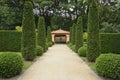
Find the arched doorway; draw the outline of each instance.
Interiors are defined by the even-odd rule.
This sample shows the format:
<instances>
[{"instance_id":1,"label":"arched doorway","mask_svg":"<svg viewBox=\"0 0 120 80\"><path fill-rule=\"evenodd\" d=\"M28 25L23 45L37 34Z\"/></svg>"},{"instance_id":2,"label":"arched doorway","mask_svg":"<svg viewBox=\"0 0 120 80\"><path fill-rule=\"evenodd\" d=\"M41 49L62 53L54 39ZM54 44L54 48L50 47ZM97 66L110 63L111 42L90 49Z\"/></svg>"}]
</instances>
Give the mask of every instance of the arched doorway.
<instances>
[{"instance_id":1,"label":"arched doorway","mask_svg":"<svg viewBox=\"0 0 120 80\"><path fill-rule=\"evenodd\" d=\"M51 32L52 36L52 41L56 43L65 43L69 41L69 34L71 34L67 31L59 29L60 30L53 31Z\"/></svg>"},{"instance_id":2,"label":"arched doorway","mask_svg":"<svg viewBox=\"0 0 120 80\"><path fill-rule=\"evenodd\" d=\"M54 38L55 43L66 43L66 35L55 35Z\"/></svg>"}]
</instances>

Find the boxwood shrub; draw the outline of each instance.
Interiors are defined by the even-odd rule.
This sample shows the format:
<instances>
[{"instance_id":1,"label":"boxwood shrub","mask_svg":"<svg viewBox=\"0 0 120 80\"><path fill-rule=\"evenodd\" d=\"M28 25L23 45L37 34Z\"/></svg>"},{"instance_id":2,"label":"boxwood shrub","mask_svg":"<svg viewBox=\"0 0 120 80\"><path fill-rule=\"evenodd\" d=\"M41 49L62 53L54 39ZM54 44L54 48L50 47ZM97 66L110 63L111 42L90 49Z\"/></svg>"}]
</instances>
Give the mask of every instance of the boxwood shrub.
<instances>
[{"instance_id":1,"label":"boxwood shrub","mask_svg":"<svg viewBox=\"0 0 120 80\"><path fill-rule=\"evenodd\" d=\"M95 65L96 63L96 70L98 73L99 74L105 77L108 77L119 80L120 78L120 55L116 54L101 54L96 60Z\"/></svg>"},{"instance_id":2,"label":"boxwood shrub","mask_svg":"<svg viewBox=\"0 0 120 80\"><path fill-rule=\"evenodd\" d=\"M47 42L48 47L50 47L54 44L52 42Z\"/></svg>"},{"instance_id":3,"label":"boxwood shrub","mask_svg":"<svg viewBox=\"0 0 120 80\"><path fill-rule=\"evenodd\" d=\"M5 30L7 31L2 30L1 32L0 30L0 52L17 52L21 51L21 34L23 34L19 31L11 30Z\"/></svg>"},{"instance_id":4,"label":"boxwood shrub","mask_svg":"<svg viewBox=\"0 0 120 80\"><path fill-rule=\"evenodd\" d=\"M120 53L120 33L101 33L100 36L101 50L102 53L110 53L108 52L115 53Z\"/></svg>"},{"instance_id":5,"label":"boxwood shrub","mask_svg":"<svg viewBox=\"0 0 120 80\"><path fill-rule=\"evenodd\" d=\"M0 77L7 78L12 77L19 74L22 70L23 64L23 59L21 55L22 54L17 53L19 54L10 52L8 53L9 52L5 53L1 53L0 56Z\"/></svg>"},{"instance_id":6,"label":"boxwood shrub","mask_svg":"<svg viewBox=\"0 0 120 80\"><path fill-rule=\"evenodd\" d=\"M44 51L42 47L41 46L37 46L36 48L36 52L37 56L41 56L42 55Z\"/></svg>"},{"instance_id":7,"label":"boxwood shrub","mask_svg":"<svg viewBox=\"0 0 120 80\"><path fill-rule=\"evenodd\" d=\"M84 47L80 47L78 51L78 55L83 57L87 57L86 56L87 47L83 46Z\"/></svg>"}]
</instances>

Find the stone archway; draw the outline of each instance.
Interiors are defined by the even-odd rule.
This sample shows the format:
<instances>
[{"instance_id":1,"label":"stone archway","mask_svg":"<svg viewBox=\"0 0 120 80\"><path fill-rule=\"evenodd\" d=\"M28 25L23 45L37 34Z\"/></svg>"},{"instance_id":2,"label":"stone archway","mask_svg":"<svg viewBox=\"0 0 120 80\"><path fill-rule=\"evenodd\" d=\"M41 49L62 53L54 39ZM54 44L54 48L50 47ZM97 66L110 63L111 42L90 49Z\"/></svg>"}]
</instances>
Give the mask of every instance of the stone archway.
<instances>
[{"instance_id":1,"label":"stone archway","mask_svg":"<svg viewBox=\"0 0 120 80\"><path fill-rule=\"evenodd\" d=\"M67 40L66 35L55 35L54 38L55 43L66 43L67 41L66 42L66 38Z\"/></svg>"},{"instance_id":2,"label":"stone archway","mask_svg":"<svg viewBox=\"0 0 120 80\"><path fill-rule=\"evenodd\" d=\"M52 36L52 41L56 43L65 43L69 41L69 34L71 34L67 31L59 29L60 30L53 31L51 32Z\"/></svg>"}]
</instances>

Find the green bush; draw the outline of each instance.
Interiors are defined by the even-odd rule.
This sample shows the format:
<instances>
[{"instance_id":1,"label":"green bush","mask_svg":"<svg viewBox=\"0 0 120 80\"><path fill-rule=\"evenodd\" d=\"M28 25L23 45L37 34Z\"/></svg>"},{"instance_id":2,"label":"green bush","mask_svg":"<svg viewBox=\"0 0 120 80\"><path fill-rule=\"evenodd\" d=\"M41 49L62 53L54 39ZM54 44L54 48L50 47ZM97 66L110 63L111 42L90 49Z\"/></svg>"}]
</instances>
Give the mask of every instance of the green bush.
<instances>
[{"instance_id":1,"label":"green bush","mask_svg":"<svg viewBox=\"0 0 120 80\"><path fill-rule=\"evenodd\" d=\"M51 29L48 25L47 30L47 42L52 42L52 37L51 33Z\"/></svg>"},{"instance_id":2,"label":"green bush","mask_svg":"<svg viewBox=\"0 0 120 80\"><path fill-rule=\"evenodd\" d=\"M52 42L47 42L48 47L50 47L54 44Z\"/></svg>"},{"instance_id":3,"label":"green bush","mask_svg":"<svg viewBox=\"0 0 120 80\"><path fill-rule=\"evenodd\" d=\"M73 51L75 51L75 45L71 45L72 52Z\"/></svg>"},{"instance_id":4,"label":"green bush","mask_svg":"<svg viewBox=\"0 0 120 80\"><path fill-rule=\"evenodd\" d=\"M116 53L120 53L120 33L101 33L100 36L101 50L102 53L110 53L108 52Z\"/></svg>"},{"instance_id":5,"label":"green bush","mask_svg":"<svg viewBox=\"0 0 120 80\"><path fill-rule=\"evenodd\" d=\"M8 53L1 53L0 56L0 77L5 78L7 78L15 76L19 74L20 74L21 70L22 72L23 64L23 59L21 55L22 54L19 54L10 52Z\"/></svg>"},{"instance_id":6,"label":"green bush","mask_svg":"<svg viewBox=\"0 0 120 80\"><path fill-rule=\"evenodd\" d=\"M41 46L37 46L36 48L36 52L37 56L41 56L42 55L44 51L42 47Z\"/></svg>"},{"instance_id":7,"label":"green bush","mask_svg":"<svg viewBox=\"0 0 120 80\"><path fill-rule=\"evenodd\" d=\"M46 34L45 25L45 21L44 17L41 17L40 15L38 22L38 31L37 40L37 44L41 46L42 48L43 46L44 51L46 51L46 47L47 49L46 44Z\"/></svg>"},{"instance_id":8,"label":"green bush","mask_svg":"<svg viewBox=\"0 0 120 80\"><path fill-rule=\"evenodd\" d=\"M78 55L83 57L87 57L86 56L87 47L83 47L85 46L81 47L80 47L78 51Z\"/></svg>"},{"instance_id":9,"label":"green bush","mask_svg":"<svg viewBox=\"0 0 120 80\"><path fill-rule=\"evenodd\" d=\"M100 54L99 38L99 14L98 5L94 2L96 1L92 1L90 4L89 8L88 19L88 38L87 45L88 43L87 50L87 56L86 54L88 61L94 62L96 59Z\"/></svg>"},{"instance_id":10,"label":"green bush","mask_svg":"<svg viewBox=\"0 0 120 80\"><path fill-rule=\"evenodd\" d=\"M71 36L72 34L71 38L71 42L74 46L75 42L75 36L76 24L74 23L72 27L72 31Z\"/></svg>"},{"instance_id":11,"label":"green bush","mask_svg":"<svg viewBox=\"0 0 120 80\"><path fill-rule=\"evenodd\" d=\"M4 30L0 31L0 52L20 52L21 50L21 36L22 32L13 30Z\"/></svg>"},{"instance_id":12,"label":"green bush","mask_svg":"<svg viewBox=\"0 0 120 80\"><path fill-rule=\"evenodd\" d=\"M83 46L83 30L82 17L80 16L77 21L76 29L75 40L75 52L78 52L78 49Z\"/></svg>"},{"instance_id":13,"label":"green bush","mask_svg":"<svg viewBox=\"0 0 120 80\"><path fill-rule=\"evenodd\" d=\"M96 63L96 70L98 73L99 74L106 77L110 77L118 80L120 79L120 55L114 54L101 54L96 60L95 65Z\"/></svg>"},{"instance_id":14,"label":"green bush","mask_svg":"<svg viewBox=\"0 0 120 80\"><path fill-rule=\"evenodd\" d=\"M36 47L36 39L35 24L35 20L33 10L33 4L29 1L25 1L23 13L23 19L22 26L23 26L22 30L23 28L22 33L22 54L25 59L26 60L30 60L30 61L35 59L36 55L35 51Z\"/></svg>"}]
</instances>

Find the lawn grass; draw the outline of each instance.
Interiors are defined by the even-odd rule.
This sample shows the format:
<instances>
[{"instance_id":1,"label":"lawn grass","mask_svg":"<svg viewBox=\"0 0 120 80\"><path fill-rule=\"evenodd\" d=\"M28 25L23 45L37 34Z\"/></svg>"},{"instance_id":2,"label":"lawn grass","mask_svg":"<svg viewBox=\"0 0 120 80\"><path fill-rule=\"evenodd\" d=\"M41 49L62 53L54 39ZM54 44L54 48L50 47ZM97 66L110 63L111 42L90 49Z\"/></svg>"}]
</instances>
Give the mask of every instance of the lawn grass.
<instances>
[{"instance_id":1,"label":"lawn grass","mask_svg":"<svg viewBox=\"0 0 120 80\"><path fill-rule=\"evenodd\" d=\"M85 61L91 69L95 71L96 72L95 62L89 62L86 57L81 57L83 61Z\"/></svg>"}]
</instances>

